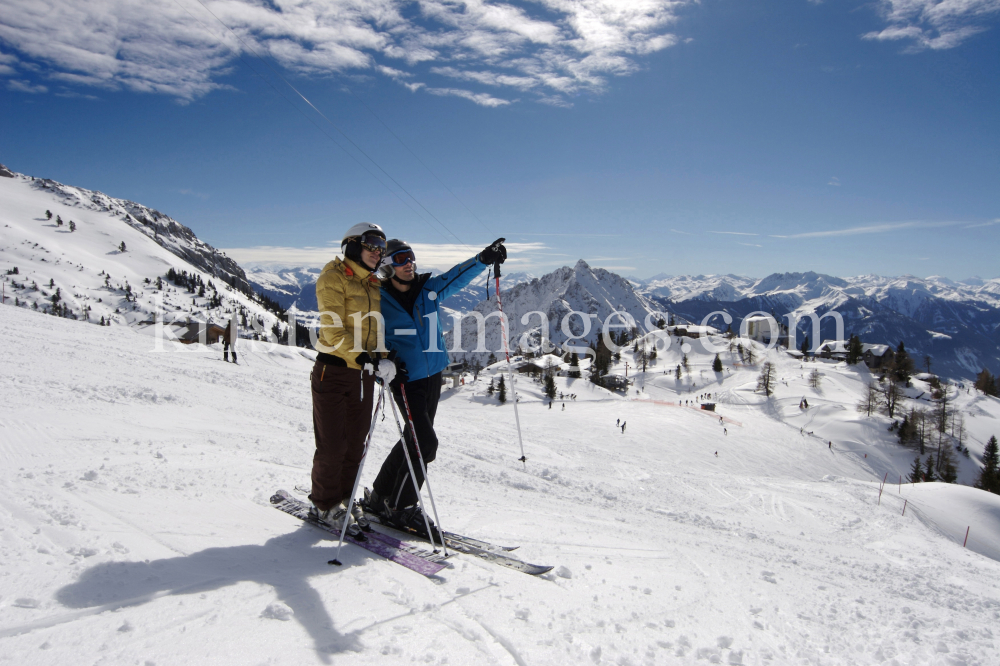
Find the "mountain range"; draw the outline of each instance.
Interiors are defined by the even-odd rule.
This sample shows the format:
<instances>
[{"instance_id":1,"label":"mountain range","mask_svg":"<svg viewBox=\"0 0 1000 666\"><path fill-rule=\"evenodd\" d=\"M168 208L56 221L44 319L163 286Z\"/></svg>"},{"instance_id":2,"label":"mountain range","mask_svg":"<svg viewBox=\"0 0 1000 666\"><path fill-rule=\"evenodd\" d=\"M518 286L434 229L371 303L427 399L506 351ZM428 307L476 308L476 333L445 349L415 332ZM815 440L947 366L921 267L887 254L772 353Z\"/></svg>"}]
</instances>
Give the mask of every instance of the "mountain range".
<instances>
[{"instance_id":1,"label":"mountain range","mask_svg":"<svg viewBox=\"0 0 1000 666\"><path fill-rule=\"evenodd\" d=\"M279 268L256 266L247 272L226 254L199 240L192 230L154 208L94 191L16 173L0 165L0 268L4 274L5 303L13 301L32 308L51 309L54 295L73 317L135 325L151 320L156 311L156 296L166 299L168 320L226 321L237 310L254 316L267 330L278 321L252 294L252 287L287 308L314 314L317 268ZM921 368L929 356L932 371L948 377L971 378L983 368L1000 375L1000 279L951 280L941 277L888 277L869 275L843 278L816 273L777 273L761 278L734 275L658 276L645 280L626 278L579 260L573 267L564 267L540 277L525 273L505 273L501 279L504 309L510 319L512 344L526 333L536 341L542 336L537 317L522 324L523 315L539 310L548 316L547 338L558 345L583 332L580 317L570 318L568 337L561 325L564 314L578 310L604 319L614 310L629 312L644 330L647 315L670 312L683 321L699 323L714 313L724 312L732 317L735 331L743 318L754 312L799 316L796 340L809 336L811 346L836 336L832 318L824 318L817 335L806 316L838 311L845 322L844 334L858 334L865 342L904 345ZM463 350L475 348L473 311L484 317L497 309L494 295L486 301L485 276L443 303L442 329L451 329L452 314L464 316L461 340ZM153 287L172 267L215 287L207 296L183 294L184 289ZM500 332L493 317L486 325L487 348L499 349ZM579 338L586 344L596 341L597 326ZM726 328L718 313L708 324Z\"/></svg>"},{"instance_id":2,"label":"mountain range","mask_svg":"<svg viewBox=\"0 0 1000 666\"><path fill-rule=\"evenodd\" d=\"M973 278L959 282L936 276L920 278L914 276L886 277L871 275L842 278L811 272L799 273L777 273L761 278L730 275L668 276L662 275L646 280L631 279L637 291L657 303L660 307L688 320L700 322L714 312L726 312L735 319L734 331L742 318L754 312L770 313L780 317L791 314L801 318L811 314L819 316L835 310L844 318L846 335L857 334L865 342L890 344L895 348L901 341L922 368L925 355L931 358L932 370L946 376L971 378L984 367L996 372L1000 367L1000 279ZM795 334L798 342L808 335L813 348L820 339L836 339L833 318L823 318L819 336L813 332L811 320L800 321ZM709 323L722 326L722 318L717 316Z\"/></svg>"}]
</instances>

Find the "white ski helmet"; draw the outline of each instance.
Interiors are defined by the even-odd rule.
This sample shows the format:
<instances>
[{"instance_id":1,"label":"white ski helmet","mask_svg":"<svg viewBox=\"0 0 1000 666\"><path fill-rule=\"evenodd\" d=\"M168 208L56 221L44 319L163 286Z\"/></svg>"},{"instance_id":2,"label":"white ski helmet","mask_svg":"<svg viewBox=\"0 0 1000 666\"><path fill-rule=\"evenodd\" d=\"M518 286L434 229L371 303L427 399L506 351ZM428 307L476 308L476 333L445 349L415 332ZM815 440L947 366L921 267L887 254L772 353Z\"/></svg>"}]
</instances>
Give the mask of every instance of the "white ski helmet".
<instances>
[{"instance_id":1,"label":"white ski helmet","mask_svg":"<svg viewBox=\"0 0 1000 666\"><path fill-rule=\"evenodd\" d=\"M359 238L368 233L380 236L384 239L386 238L385 233L379 225L372 223L363 222L354 225L347 230L342 239L342 251L344 251L349 240L353 238Z\"/></svg>"}]
</instances>

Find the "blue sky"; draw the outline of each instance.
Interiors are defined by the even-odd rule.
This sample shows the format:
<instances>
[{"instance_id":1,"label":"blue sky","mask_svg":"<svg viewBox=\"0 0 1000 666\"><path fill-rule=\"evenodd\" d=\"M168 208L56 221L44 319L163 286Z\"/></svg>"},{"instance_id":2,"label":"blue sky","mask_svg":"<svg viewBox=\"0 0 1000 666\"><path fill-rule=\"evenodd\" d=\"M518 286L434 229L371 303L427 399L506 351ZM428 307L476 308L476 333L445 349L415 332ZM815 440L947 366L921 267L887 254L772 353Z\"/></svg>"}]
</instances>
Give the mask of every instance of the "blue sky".
<instances>
[{"instance_id":1,"label":"blue sky","mask_svg":"<svg viewBox=\"0 0 1000 666\"><path fill-rule=\"evenodd\" d=\"M158 208L241 261L275 261L291 265L320 264L331 257L344 229L361 220L378 222L392 235L421 244L423 264L444 265L503 235L512 243L511 267L540 273L579 259L629 275L734 273L759 276L784 271L997 277L1000 229L1000 0L884 0L873 3L785 1L629 2L549 0L520 3L244 1L8 0L0 20L0 161L17 171L99 190ZM330 122L305 103L285 82L296 87Z\"/></svg>"}]
</instances>

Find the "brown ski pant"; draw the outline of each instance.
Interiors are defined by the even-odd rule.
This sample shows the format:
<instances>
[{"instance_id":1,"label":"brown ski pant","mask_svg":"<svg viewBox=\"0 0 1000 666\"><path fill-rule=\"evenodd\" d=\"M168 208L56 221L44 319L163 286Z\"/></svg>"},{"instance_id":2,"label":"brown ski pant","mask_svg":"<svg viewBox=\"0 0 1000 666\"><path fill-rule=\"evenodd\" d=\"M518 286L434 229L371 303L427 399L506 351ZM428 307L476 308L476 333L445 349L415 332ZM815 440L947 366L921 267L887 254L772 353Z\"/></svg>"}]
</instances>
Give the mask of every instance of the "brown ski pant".
<instances>
[{"instance_id":1,"label":"brown ski pant","mask_svg":"<svg viewBox=\"0 0 1000 666\"><path fill-rule=\"evenodd\" d=\"M375 388L373 375L358 370L326 364L317 361L311 374L311 388L313 407L313 419L316 449L313 462L310 500L321 510L328 510L349 498L364 454L364 447L371 421Z\"/></svg>"}]
</instances>

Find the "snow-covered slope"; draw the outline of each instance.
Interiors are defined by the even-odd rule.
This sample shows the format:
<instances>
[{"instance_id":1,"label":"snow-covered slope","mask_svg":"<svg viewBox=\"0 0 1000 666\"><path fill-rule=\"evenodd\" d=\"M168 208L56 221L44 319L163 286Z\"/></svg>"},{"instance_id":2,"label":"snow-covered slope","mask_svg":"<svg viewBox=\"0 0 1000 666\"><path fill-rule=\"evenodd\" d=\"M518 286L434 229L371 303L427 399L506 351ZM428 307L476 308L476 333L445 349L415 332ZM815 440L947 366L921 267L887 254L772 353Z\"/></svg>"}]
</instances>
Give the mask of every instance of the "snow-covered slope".
<instances>
[{"instance_id":1,"label":"snow-covered slope","mask_svg":"<svg viewBox=\"0 0 1000 666\"><path fill-rule=\"evenodd\" d=\"M995 614L1000 608L1000 563L986 556L997 541L996 498L972 489L888 483L879 498L879 483L913 456L893 444L884 417L863 418L852 408L863 379L855 369L821 362L821 388L809 388L797 361L774 354L781 379L771 400L751 391L756 369L739 366L724 352L724 373L711 373L709 353L688 349L691 372L678 381L670 373L683 352L666 348L625 399L580 380L557 378L558 390L568 397L549 408L536 383L518 381L527 466L520 464L512 408L485 395L490 370L478 382L445 391L435 421L441 443L430 473L445 528L520 547L514 554L557 568L537 579L461 555L431 580L347 545L342 568L328 567L336 542L267 505L273 490L308 484L313 449L307 351L247 346L246 365L222 364L215 353L152 353L152 341L123 326L105 329L7 306L0 314L0 552L0 655L11 664L533 664L961 664L986 666L995 662ZM977 438L999 428L1000 404L991 397L956 395ZM368 485L397 437L390 417L378 421L362 483ZM717 413L683 406L710 391ZM809 410L796 407L803 393L809 396ZM958 538L971 526L967 549Z\"/></svg>"},{"instance_id":2,"label":"snow-covered slope","mask_svg":"<svg viewBox=\"0 0 1000 666\"><path fill-rule=\"evenodd\" d=\"M243 270L232 260L198 239L190 229L161 213L141 205L96 192L18 174L0 178L0 274L3 278L7 302L51 312L57 291L59 305L67 307L67 315L95 323L103 320L125 325L138 325L158 317L164 322L208 321L223 324L236 312L245 313L249 322L258 321L260 330L268 333L277 318L249 296L251 291ZM207 289L204 295L171 284L164 278L170 269L199 277Z\"/></svg>"},{"instance_id":3,"label":"snow-covered slope","mask_svg":"<svg viewBox=\"0 0 1000 666\"><path fill-rule=\"evenodd\" d=\"M569 338L563 329L563 317L571 312L581 312L593 316L587 325L578 315L568 319L568 328L574 335L574 344L584 346L595 341L600 333L602 324L613 312L627 313L632 316L638 326L645 331L645 318L656 310L655 305L646 298L636 293L628 280L604 269L592 268L581 258L574 267L563 267L549 274L501 291L503 310L510 323L509 337L512 350L525 334L537 344L539 340L540 318L537 314L530 316L527 321L521 321L528 313L541 312L547 317L548 325L545 335L552 344L560 345ZM491 317L486 321L484 342L487 352L473 352L480 342L475 317L467 316L462 321L460 348L467 353L452 353L452 357L457 360L477 358L481 362L486 361L490 351L502 350L502 334L498 317ZM498 310L495 296L488 301L481 301L473 311L485 317ZM454 349L454 331L450 331L446 339L449 350ZM616 318L611 324L619 325Z\"/></svg>"}]
</instances>

